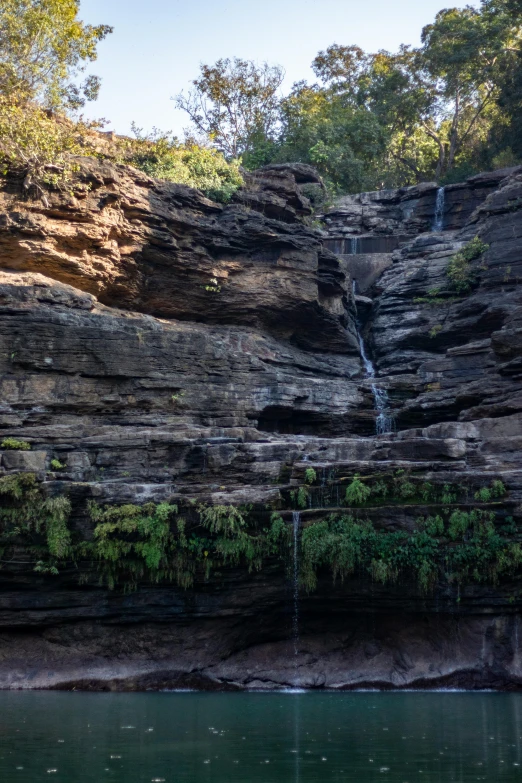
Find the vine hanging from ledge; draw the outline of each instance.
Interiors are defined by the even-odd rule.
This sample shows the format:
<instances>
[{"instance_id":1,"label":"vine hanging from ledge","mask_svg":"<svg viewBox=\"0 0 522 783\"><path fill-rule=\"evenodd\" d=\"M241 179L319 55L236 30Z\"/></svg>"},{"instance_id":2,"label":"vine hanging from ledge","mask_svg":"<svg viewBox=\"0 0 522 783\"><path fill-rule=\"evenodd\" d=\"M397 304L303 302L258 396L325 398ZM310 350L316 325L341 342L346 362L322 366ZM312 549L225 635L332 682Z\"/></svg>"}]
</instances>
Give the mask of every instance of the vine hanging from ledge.
<instances>
[{"instance_id":1,"label":"vine hanging from ledge","mask_svg":"<svg viewBox=\"0 0 522 783\"><path fill-rule=\"evenodd\" d=\"M173 503L101 506L91 502L87 509L93 536L87 540L70 528L71 502L64 496L47 498L35 476L27 473L0 477L0 543L2 563L31 565L37 573L55 575L66 567L76 566L83 581L96 577L111 588L136 589L140 582L172 583L186 589L193 585L197 576L208 580L228 566L260 571L269 560L288 561L292 546L291 528L276 511L263 526L249 508L221 505L210 506L190 504L183 515ZM299 543L300 586L314 591L320 572L329 570L335 580L358 574L382 583L416 580L420 592L432 591L437 583L494 583L522 569L522 548L513 518L505 513L506 488L498 478L474 491L472 504L457 503L459 489L448 485L438 487L426 482L416 485L404 471L397 471L388 483L381 479L368 483L364 477L354 476L346 491L347 512L302 525ZM377 508L384 499L390 502L392 493L408 504L421 501L434 507L429 514L418 518L414 530L388 530L360 517L366 507ZM307 480L317 480L309 472Z\"/></svg>"}]
</instances>

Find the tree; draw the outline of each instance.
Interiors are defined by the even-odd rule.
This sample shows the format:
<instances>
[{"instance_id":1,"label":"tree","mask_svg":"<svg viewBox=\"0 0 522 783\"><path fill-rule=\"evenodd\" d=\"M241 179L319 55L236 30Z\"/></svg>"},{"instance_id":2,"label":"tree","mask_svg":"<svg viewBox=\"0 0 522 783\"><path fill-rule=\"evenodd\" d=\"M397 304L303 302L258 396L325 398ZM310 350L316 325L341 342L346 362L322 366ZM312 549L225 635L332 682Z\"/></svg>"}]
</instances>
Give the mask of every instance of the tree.
<instances>
[{"instance_id":1,"label":"tree","mask_svg":"<svg viewBox=\"0 0 522 783\"><path fill-rule=\"evenodd\" d=\"M95 76L88 76L79 87L75 80L86 69L86 63L96 60L96 45L112 31L111 27L104 25L94 26L85 24L78 19L79 0L0 0L0 96L22 103L36 100L46 108L54 109L67 107L79 108L88 100L96 99L101 81Z\"/></svg>"},{"instance_id":2,"label":"tree","mask_svg":"<svg viewBox=\"0 0 522 783\"><path fill-rule=\"evenodd\" d=\"M499 75L499 93L497 102L502 115L503 121L493 126L488 141L489 149L496 155L495 160L506 163L520 162L522 158L522 46L520 34L516 35L522 24L522 0L483 0L484 9L513 30L513 37L510 60L504 63L504 67Z\"/></svg>"},{"instance_id":3,"label":"tree","mask_svg":"<svg viewBox=\"0 0 522 783\"><path fill-rule=\"evenodd\" d=\"M372 54L364 53L359 47L333 45L314 59L312 67L323 83L331 102L341 101L346 108L351 108L367 127L371 124L374 129L373 137L377 144L372 144L367 150L361 149L359 154L366 163L364 169L376 186L412 183L425 178L432 170L436 152L433 142L425 143L424 134L419 132L419 117L428 111L433 102L434 87L430 80L422 78L417 62L419 53L406 46L401 46L399 52L394 54L384 51ZM352 147L357 146L357 133L354 138L347 137L346 143Z\"/></svg>"},{"instance_id":4,"label":"tree","mask_svg":"<svg viewBox=\"0 0 522 783\"><path fill-rule=\"evenodd\" d=\"M96 59L96 45L111 31L111 27L86 25L78 19L79 0L0 0L0 172L5 175L10 172L21 176L24 190L47 201L46 188L60 186L68 180L74 168L71 155L82 151L77 139L82 128L62 116L55 117L52 110L76 109L97 96L99 85L97 77L89 75L82 85L77 83L78 75L84 71L87 63Z\"/></svg>"},{"instance_id":5,"label":"tree","mask_svg":"<svg viewBox=\"0 0 522 783\"><path fill-rule=\"evenodd\" d=\"M373 187L374 181L375 164L383 155L386 145L384 135L376 117L364 107L354 105L342 95L333 93L317 85L310 86L300 82L294 86L290 95L281 102L281 132L279 144L274 156L275 161L297 161L311 164L317 168L331 192L352 192L368 187Z\"/></svg>"},{"instance_id":6,"label":"tree","mask_svg":"<svg viewBox=\"0 0 522 783\"><path fill-rule=\"evenodd\" d=\"M271 66L265 63L258 67L253 61L235 59L221 59L212 66L201 64L201 76L192 82L194 88L186 97L182 92L174 98L177 106L187 112L196 130L203 135L229 158L234 159L251 150L256 145L274 137L279 117L279 100L278 91L284 78L284 71L279 65Z\"/></svg>"},{"instance_id":7,"label":"tree","mask_svg":"<svg viewBox=\"0 0 522 783\"><path fill-rule=\"evenodd\" d=\"M436 88L435 99L427 114L418 118L420 123L438 145L439 153L436 176L444 175L454 167L458 155L478 137L479 143L485 141L498 106L499 86L503 75L515 59L520 45L521 27L511 21L505 11L507 4L485 0L480 10L469 7L462 9L447 9L438 13L434 23L423 28L419 64L426 74L435 80Z\"/></svg>"}]
</instances>

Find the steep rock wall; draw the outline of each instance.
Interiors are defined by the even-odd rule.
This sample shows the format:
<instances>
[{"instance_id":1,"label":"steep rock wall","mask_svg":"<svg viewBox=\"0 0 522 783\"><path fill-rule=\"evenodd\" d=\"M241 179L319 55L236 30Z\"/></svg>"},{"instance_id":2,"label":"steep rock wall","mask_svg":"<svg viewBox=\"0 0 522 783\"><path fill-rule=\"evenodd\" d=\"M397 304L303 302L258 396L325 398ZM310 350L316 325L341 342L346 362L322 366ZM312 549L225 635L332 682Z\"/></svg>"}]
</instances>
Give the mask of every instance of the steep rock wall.
<instances>
[{"instance_id":1,"label":"steep rock wall","mask_svg":"<svg viewBox=\"0 0 522 783\"><path fill-rule=\"evenodd\" d=\"M515 171L490 175L466 225L437 235L416 232L391 256L385 274L369 282L364 331L394 410L397 432L375 436L374 392L361 363L351 282L341 261L323 246L324 236L303 222L311 211L300 185L321 183L307 167L270 167L253 175L233 203L222 207L189 188L158 183L131 169L83 160L71 195L50 194L50 206L19 201L16 181L4 183L0 232L1 437L27 441L31 450L1 450L1 476L33 472L49 496L67 495L73 504L73 531L90 535L86 501L111 504L161 502L251 505L261 520L276 508L290 525L298 487L308 486L300 523L304 526L345 508L345 487L354 474L385 477L405 471L417 481L468 487L466 507L491 507L474 500L474 492L497 479L508 488L498 512L521 524L522 463L521 296L521 175ZM4 687L275 687L289 683L312 687L401 687L450 684L468 687L518 687L522 676L518 640L521 581L518 572L496 584L439 583L426 593L409 577L384 585L360 573L340 583L321 571L317 591L300 594L298 639L293 638L293 601L288 569L274 558L257 573L230 566L208 579L199 571L193 588L142 582L134 593L106 589L97 579L77 580L83 564L70 564L57 575L38 574L20 550L0 569L0 684ZM447 289L446 265L457 249L478 234L490 247L474 264L477 280L464 296L429 294L434 288ZM369 502L359 513L383 531L414 531L417 519L432 512L432 501ZM468 194L469 184L453 191Z\"/></svg>"}]
</instances>

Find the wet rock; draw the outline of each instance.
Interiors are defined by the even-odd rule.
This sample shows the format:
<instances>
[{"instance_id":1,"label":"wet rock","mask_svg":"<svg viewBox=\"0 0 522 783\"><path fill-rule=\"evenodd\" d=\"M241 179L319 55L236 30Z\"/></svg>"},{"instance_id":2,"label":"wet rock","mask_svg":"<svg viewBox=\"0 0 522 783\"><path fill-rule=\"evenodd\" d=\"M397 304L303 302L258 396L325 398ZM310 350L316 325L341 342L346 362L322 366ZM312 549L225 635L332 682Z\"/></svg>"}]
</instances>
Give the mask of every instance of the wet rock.
<instances>
[{"instance_id":1,"label":"wet rock","mask_svg":"<svg viewBox=\"0 0 522 783\"><path fill-rule=\"evenodd\" d=\"M253 505L263 521L277 508L289 524L294 513L289 494L305 484L307 469L315 472L300 519L305 526L332 513L347 514L346 487L356 473L366 478L412 476L412 480L467 488L470 508L477 489L500 479L510 491L503 513L522 525L522 198L521 170L488 173L448 189L445 231L431 233L437 187L435 183L344 198L325 215L325 232L309 227L310 198L324 187L315 172L302 164L270 166L246 176L246 185L226 207L187 187L156 182L136 170L82 159L77 183L91 186L86 196L51 193L50 206L13 200L14 183L5 182L0 201L0 427L3 435L31 442L31 452L2 451L0 476L34 470L49 495L67 494L73 503L73 531L93 535L85 510L89 499L104 504L163 502ZM284 562L269 560L261 572L229 567L208 581L200 574L191 590L142 582L134 594L104 588L97 578L78 583L78 569L72 565L57 576L39 574L22 564L4 564L0 574L0 686L125 690L159 687L237 688L316 687L521 687L522 675L516 640L522 604L519 574L499 584L439 584L428 594L407 578L384 586L358 573L342 583L321 572L317 592L300 595L298 656L294 655L291 588ZM411 532L432 507L393 499L354 512L383 530ZM477 234L490 247L471 264L470 290L456 293L447 276L448 260ZM354 236L383 248L392 237L393 253L347 253L341 259L324 247L325 236L349 249ZM376 435L375 383L388 391L395 431ZM367 377L359 352L357 320L378 371L377 379ZM351 276L368 296L352 296ZM56 457L64 470L45 473Z\"/></svg>"}]
</instances>

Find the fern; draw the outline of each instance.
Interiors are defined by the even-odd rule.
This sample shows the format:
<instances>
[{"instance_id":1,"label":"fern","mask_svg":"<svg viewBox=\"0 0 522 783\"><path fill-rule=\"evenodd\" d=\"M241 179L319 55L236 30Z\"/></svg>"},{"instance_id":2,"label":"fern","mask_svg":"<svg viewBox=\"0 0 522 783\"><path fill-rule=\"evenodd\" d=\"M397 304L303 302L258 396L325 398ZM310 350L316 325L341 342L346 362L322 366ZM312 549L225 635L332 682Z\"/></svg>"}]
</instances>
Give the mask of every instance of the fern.
<instances>
[{"instance_id":1,"label":"fern","mask_svg":"<svg viewBox=\"0 0 522 783\"><path fill-rule=\"evenodd\" d=\"M358 474L355 474L351 482L346 489L345 499L347 504L351 506L363 505L371 495L371 491L370 487L365 485L359 478Z\"/></svg>"}]
</instances>

